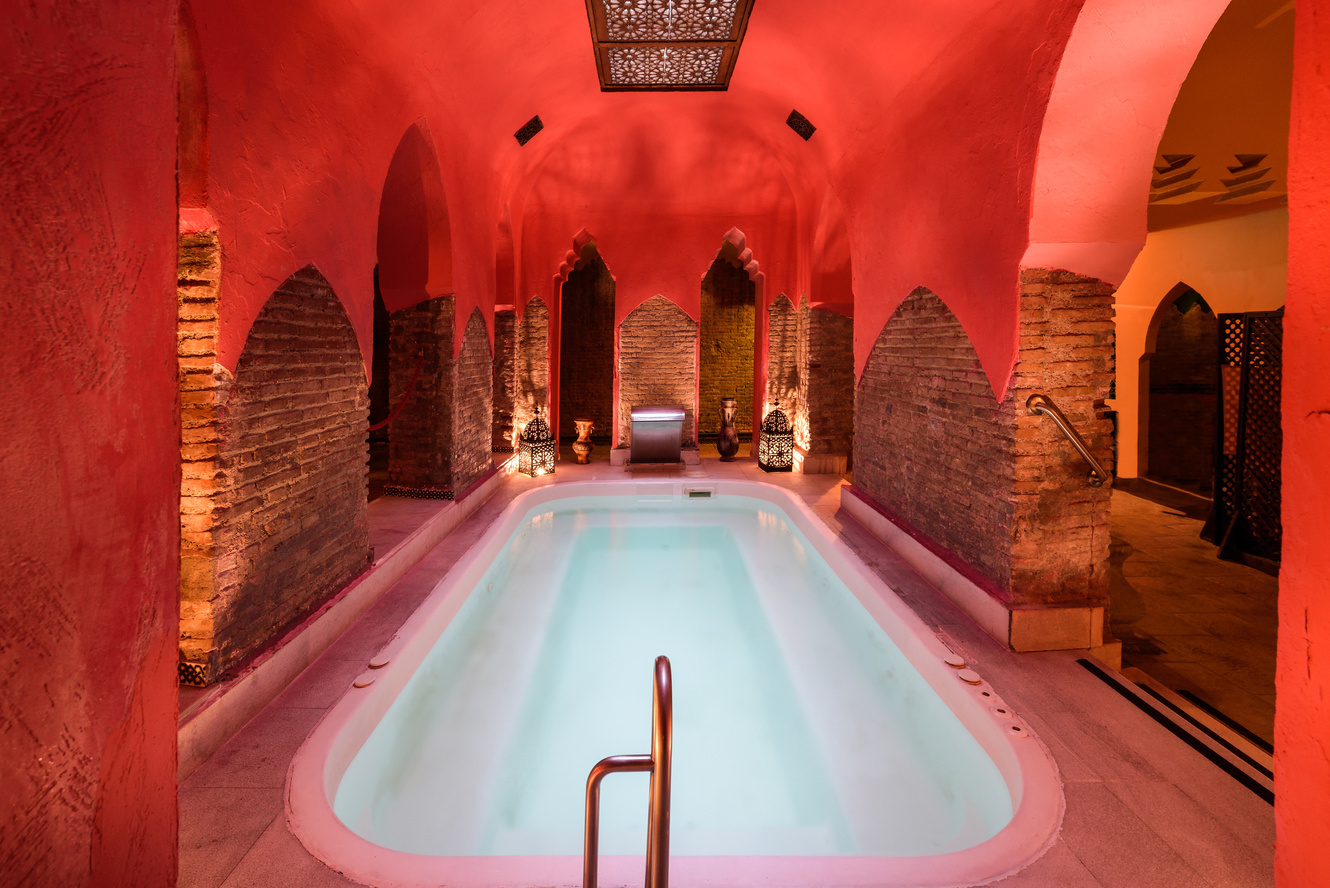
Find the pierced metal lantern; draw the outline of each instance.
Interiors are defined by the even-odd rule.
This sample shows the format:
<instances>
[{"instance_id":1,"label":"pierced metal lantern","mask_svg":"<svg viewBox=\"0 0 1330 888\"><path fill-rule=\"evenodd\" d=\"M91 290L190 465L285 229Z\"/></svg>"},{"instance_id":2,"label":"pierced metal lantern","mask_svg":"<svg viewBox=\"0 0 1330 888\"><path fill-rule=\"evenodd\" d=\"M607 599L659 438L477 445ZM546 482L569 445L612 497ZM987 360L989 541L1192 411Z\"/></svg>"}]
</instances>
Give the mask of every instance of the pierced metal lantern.
<instances>
[{"instance_id":1,"label":"pierced metal lantern","mask_svg":"<svg viewBox=\"0 0 1330 888\"><path fill-rule=\"evenodd\" d=\"M526 425L519 437L518 456L518 471L529 476L536 476L554 473L557 443L553 437L547 424L541 417L540 407L536 407L534 418Z\"/></svg>"},{"instance_id":2,"label":"pierced metal lantern","mask_svg":"<svg viewBox=\"0 0 1330 888\"><path fill-rule=\"evenodd\" d=\"M759 467L767 472L784 471L793 471L794 438L792 429L784 412L779 409L779 401L762 421L758 457Z\"/></svg>"}]
</instances>

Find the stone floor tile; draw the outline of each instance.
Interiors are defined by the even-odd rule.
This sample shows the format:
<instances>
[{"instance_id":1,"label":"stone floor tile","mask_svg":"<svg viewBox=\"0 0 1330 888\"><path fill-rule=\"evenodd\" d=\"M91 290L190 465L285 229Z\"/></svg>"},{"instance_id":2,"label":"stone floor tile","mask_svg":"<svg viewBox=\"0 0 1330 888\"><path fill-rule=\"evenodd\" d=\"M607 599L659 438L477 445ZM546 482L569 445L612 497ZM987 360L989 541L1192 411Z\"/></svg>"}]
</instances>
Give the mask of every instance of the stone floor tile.
<instances>
[{"instance_id":1,"label":"stone floor tile","mask_svg":"<svg viewBox=\"0 0 1330 888\"><path fill-rule=\"evenodd\" d=\"M222 884L223 888L346 888L360 888L360 883L348 879L310 855L292 832L285 816L275 819L263 833ZM281 866L273 866L274 861L282 861Z\"/></svg>"},{"instance_id":2,"label":"stone floor tile","mask_svg":"<svg viewBox=\"0 0 1330 888\"><path fill-rule=\"evenodd\" d=\"M1100 783L1068 783L1066 787L1068 807L1063 833L1068 847L1091 874L1106 888L1214 888L1212 882L1191 866L1106 786Z\"/></svg>"},{"instance_id":3,"label":"stone floor tile","mask_svg":"<svg viewBox=\"0 0 1330 888\"><path fill-rule=\"evenodd\" d=\"M260 789L225 787L208 787L193 785L190 781L179 795L179 885L189 888L218 888L249 851L252 846L274 820L282 819L282 794Z\"/></svg>"},{"instance_id":4,"label":"stone floor tile","mask_svg":"<svg viewBox=\"0 0 1330 888\"><path fill-rule=\"evenodd\" d=\"M988 883L991 888L1102 888L1102 883L1092 875L1062 840L1058 839L1046 853L1027 867L1010 877Z\"/></svg>"},{"instance_id":5,"label":"stone floor tile","mask_svg":"<svg viewBox=\"0 0 1330 888\"><path fill-rule=\"evenodd\" d=\"M187 783L207 787L270 787L282 791L293 754L324 713L323 709L299 708L283 708L270 704L225 744L191 776Z\"/></svg>"},{"instance_id":6,"label":"stone floor tile","mask_svg":"<svg viewBox=\"0 0 1330 888\"><path fill-rule=\"evenodd\" d=\"M1189 866L1205 875L1208 882L1218 888L1241 888L1270 882L1269 849L1273 847L1274 835L1272 818L1244 817L1231 809L1216 805L1206 805L1189 795L1184 788L1157 781L1123 780L1106 783L1106 787L1125 804Z\"/></svg>"}]
</instances>

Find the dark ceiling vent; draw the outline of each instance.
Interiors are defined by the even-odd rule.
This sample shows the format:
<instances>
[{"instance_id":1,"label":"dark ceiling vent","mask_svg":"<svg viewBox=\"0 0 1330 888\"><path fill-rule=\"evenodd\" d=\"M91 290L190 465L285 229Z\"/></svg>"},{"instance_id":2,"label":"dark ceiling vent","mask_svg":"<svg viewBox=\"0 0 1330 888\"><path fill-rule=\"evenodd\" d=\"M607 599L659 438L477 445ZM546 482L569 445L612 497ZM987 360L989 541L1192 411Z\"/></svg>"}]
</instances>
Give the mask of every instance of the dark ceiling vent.
<instances>
[{"instance_id":1,"label":"dark ceiling vent","mask_svg":"<svg viewBox=\"0 0 1330 888\"><path fill-rule=\"evenodd\" d=\"M809 141L817 128L805 117L796 110L792 110L789 115L786 121L787 125L803 139Z\"/></svg>"},{"instance_id":2,"label":"dark ceiling vent","mask_svg":"<svg viewBox=\"0 0 1330 888\"><path fill-rule=\"evenodd\" d=\"M533 117L518 130L514 135L515 138L522 147L526 144L538 133L543 129L544 125L538 115Z\"/></svg>"}]
</instances>

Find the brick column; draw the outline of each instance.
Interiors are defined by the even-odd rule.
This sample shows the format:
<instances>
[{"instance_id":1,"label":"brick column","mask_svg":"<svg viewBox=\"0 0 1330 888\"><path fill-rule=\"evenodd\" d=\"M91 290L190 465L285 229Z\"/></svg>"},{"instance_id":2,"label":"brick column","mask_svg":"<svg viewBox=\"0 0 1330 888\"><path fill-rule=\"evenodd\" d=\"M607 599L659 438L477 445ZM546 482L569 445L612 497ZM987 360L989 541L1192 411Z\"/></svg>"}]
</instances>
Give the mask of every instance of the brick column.
<instances>
[{"instance_id":1,"label":"brick column","mask_svg":"<svg viewBox=\"0 0 1330 888\"><path fill-rule=\"evenodd\" d=\"M492 391L492 360L488 332L479 308L474 308L468 318L461 351L454 365L452 388L455 395L452 402L452 447L450 453L452 489L459 497L479 478L493 467L490 443L493 410Z\"/></svg>"},{"instance_id":2,"label":"brick column","mask_svg":"<svg viewBox=\"0 0 1330 888\"><path fill-rule=\"evenodd\" d=\"M219 481L223 476L219 455L219 409L229 390L232 375L216 362L220 290L221 252L217 229L180 235L178 247L178 293L177 357L181 407L181 487L180 510L181 536L180 619L180 678L184 683L202 685L211 680L214 627L212 603L217 593L215 529L226 497L220 497Z\"/></svg>"},{"instance_id":3,"label":"brick column","mask_svg":"<svg viewBox=\"0 0 1330 888\"><path fill-rule=\"evenodd\" d=\"M495 453L512 453L514 434L514 409L516 396L517 330L516 314L511 308L495 311L494 320L494 342L492 372L493 417L491 435L491 450Z\"/></svg>"},{"instance_id":4,"label":"brick column","mask_svg":"<svg viewBox=\"0 0 1330 888\"><path fill-rule=\"evenodd\" d=\"M798 362L798 317L795 305L782 293L769 305L767 319L768 355L765 405L768 410L779 401L781 408L793 422L800 413L798 409L800 385L800 370Z\"/></svg>"},{"instance_id":5,"label":"brick column","mask_svg":"<svg viewBox=\"0 0 1330 888\"><path fill-rule=\"evenodd\" d=\"M1113 286L1061 270L1027 269L1021 272L1020 353L1008 399L1014 409L1016 435L1014 455L1014 515L1011 588L1014 602L1033 606L1079 602L1101 607L1107 603L1110 483L1095 489L1086 482L1088 467L1049 417L1030 415L1024 405L1031 394L1044 393L1056 403L1108 473L1113 471L1112 425L1104 406L1114 374Z\"/></svg>"},{"instance_id":6,"label":"brick column","mask_svg":"<svg viewBox=\"0 0 1330 888\"><path fill-rule=\"evenodd\" d=\"M514 413L514 435L518 434L535 415L535 408L549 409L549 312L546 303L540 297L534 297L527 302L517 326Z\"/></svg>"},{"instance_id":7,"label":"brick column","mask_svg":"<svg viewBox=\"0 0 1330 888\"><path fill-rule=\"evenodd\" d=\"M852 319L825 309L811 308L806 313L806 343L803 352L805 363L801 370L804 393L807 428L802 467L804 473L843 473L847 471L854 433L854 368Z\"/></svg>"},{"instance_id":8,"label":"brick column","mask_svg":"<svg viewBox=\"0 0 1330 888\"><path fill-rule=\"evenodd\" d=\"M416 381L409 398L389 427L389 484L402 487L447 490L451 485L451 453L453 418L453 349L455 301L453 296L442 296L391 313L390 402L394 407L402 402L413 377Z\"/></svg>"}]
</instances>

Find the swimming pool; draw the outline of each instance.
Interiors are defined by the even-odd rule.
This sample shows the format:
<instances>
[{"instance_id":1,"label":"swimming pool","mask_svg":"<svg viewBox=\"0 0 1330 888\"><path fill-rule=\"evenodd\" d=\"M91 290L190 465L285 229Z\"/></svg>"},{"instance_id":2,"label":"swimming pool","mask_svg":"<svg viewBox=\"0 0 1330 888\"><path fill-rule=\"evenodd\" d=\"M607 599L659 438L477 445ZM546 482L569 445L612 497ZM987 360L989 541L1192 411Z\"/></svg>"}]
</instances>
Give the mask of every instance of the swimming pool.
<instances>
[{"instance_id":1,"label":"swimming pool","mask_svg":"<svg viewBox=\"0 0 1330 888\"><path fill-rule=\"evenodd\" d=\"M313 853L349 876L377 884L577 884L580 880L582 792L589 767L605 755L643 752L649 743L651 662L665 653L674 665L675 720L671 874L675 884L952 884L996 877L1030 860L1051 838L1061 810L1061 792L1048 754L985 684L969 685L943 660L950 652L794 498L768 485L722 481L691 492L679 481L649 484L559 484L520 496L374 661L388 664L365 674L374 683L348 692L301 749L292 767L288 796L293 828ZM646 775L615 775L604 783L601 826L602 882L638 883L646 828Z\"/></svg>"}]
</instances>

